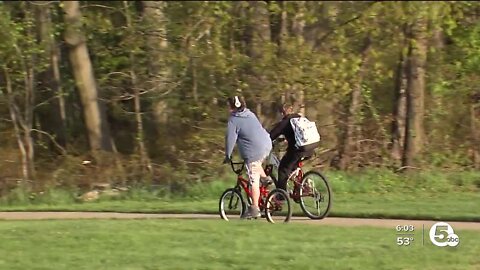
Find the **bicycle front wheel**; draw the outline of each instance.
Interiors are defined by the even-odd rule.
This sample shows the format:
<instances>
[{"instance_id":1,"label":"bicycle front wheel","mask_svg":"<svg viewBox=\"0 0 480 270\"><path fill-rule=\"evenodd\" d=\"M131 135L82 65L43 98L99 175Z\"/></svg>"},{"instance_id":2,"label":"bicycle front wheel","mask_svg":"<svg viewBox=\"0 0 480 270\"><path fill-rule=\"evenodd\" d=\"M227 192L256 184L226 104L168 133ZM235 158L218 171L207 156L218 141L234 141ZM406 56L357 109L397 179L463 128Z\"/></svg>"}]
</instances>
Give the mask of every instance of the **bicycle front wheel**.
<instances>
[{"instance_id":1,"label":"bicycle front wheel","mask_svg":"<svg viewBox=\"0 0 480 270\"><path fill-rule=\"evenodd\" d=\"M301 184L299 188L300 202L301 208L305 215L312 219L321 219L325 218L328 214L331 208L332 202L332 192L329 184L325 176L318 172L314 171L308 171L304 176Z\"/></svg>"},{"instance_id":2,"label":"bicycle front wheel","mask_svg":"<svg viewBox=\"0 0 480 270\"><path fill-rule=\"evenodd\" d=\"M233 188L229 188L223 192L220 198L219 203L219 209L220 217L224 220L228 221L234 219L239 219L242 214L246 211L246 207L243 198L241 194L237 189Z\"/></svg>"},{"instance_id":3,"label":"bicycle front wheel","mask_svg":"<svg viewBox=\"0 0 480 270\"><path fill-rule=\"evenodd\" d=\"M291 218L292 214L291 206L289 198L287 192L282 189L275 188L268 195L266 199L265 208L265 214L266 218L270 223L289 222Z\"/></svg>"}]
</instances>

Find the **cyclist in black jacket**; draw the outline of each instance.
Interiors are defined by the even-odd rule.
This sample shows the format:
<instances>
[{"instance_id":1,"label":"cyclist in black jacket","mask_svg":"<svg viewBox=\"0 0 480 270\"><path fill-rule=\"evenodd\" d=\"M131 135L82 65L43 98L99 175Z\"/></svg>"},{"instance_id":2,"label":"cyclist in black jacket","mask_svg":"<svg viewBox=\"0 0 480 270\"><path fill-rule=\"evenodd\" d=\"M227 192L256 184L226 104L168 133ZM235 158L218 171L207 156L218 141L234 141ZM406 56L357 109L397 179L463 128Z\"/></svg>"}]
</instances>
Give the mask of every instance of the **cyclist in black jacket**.
<instances>
[{"instance_id":1,"label":"cyclist in black jacket","mask_svg":"<svg viewBox=\"0 0 480 270\"><path fill-rule=\"evenodd\" d=\"M281 160L279 165L278 172L278 180L276 185L278 189L279 188L286 190L286 186L289 175L296 169L299 161L303 158L313 156L314 150L319 144L317 143L308 147L305 149L297 149L295 145L296 141L294 132L289 119L301 117L301 115L293 112L293 106L285 104L279 109L283 116L282 120L278 123L275 126L270 132L270 137L272 141L276 139L281 135L284 135L288 143L287 151Z\"/></svg>"}]
</instances>

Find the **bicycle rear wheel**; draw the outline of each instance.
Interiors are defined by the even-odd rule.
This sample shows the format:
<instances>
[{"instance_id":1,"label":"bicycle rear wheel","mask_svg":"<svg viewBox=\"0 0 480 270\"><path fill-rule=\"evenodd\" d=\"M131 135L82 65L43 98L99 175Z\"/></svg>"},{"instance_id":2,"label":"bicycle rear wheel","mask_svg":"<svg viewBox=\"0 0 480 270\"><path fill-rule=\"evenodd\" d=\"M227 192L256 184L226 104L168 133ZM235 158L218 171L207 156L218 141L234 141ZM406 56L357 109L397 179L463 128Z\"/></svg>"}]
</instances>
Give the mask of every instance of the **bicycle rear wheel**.
<instances>
[{"instance_id":1,"label":"bicycle rear wheel","mask_svg":"<svg viewBox=\"0 0 480 270\"><path fill-rule=\"evenodd\" d=\"M219 209L220 217L224 220L228 221L234 219L240 219L240 216L246 211L246 207L243 198L241 194L237 189L233 188L229 188L223 192L220 198L219 203Z\"/></svg>"},{"instance_id":2,"label":"bicycle rear wheel","mask_svg":"<svg viewBox=\"0 0 480 270\"><path fill-rule=\"evenodd\" d=\"M325 176L318 172L314 171L308 171L304 176L302 180L301 186L299 187L300 203L301 208L305 215L312 219L321 219L325 218L328 214L331 208L333 195L329 184Z\"/></svg>"},{"instance_id":3,"label":"bicycle rear wheel","mask_svg":"<svg viewBox=\"0 0 480 270\"><path fill-rule=\"evenodd\" d=\"M287 192L282 189L275 188L268 195L266 199L265 208L265 215L267 220L271 223L289 222L291 218L292 214L291 206L289 198Z\"/></svg>"}]
</instances>

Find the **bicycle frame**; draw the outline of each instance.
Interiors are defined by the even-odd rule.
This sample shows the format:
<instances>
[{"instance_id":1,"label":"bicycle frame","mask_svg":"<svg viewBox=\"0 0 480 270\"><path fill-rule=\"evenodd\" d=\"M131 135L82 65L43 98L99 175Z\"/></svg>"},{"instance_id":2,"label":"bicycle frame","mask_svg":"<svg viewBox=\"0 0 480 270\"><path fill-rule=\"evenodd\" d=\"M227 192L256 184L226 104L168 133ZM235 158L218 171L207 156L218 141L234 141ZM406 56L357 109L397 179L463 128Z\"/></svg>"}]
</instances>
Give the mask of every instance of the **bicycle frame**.
<instances>
[{"instance_id":1,"label":"bicycle frame","mask_svg":"<svg viewBox=\"0 0 480 270\"><path fill-rule=\"evenodd\" d=\"M304 174L302 167L303 167L303 158L298 162L297 167L289 176L287 182L287 188L289 182L293 182L294 187L293 188L293 192L289 195L294 199L299 199L300 195L299 194L299 190ZM270 153L267 158L268 163L265 167L265 171L267 175L271 175L272 174L274 168L278 173L278 167L279 169L280 162L278 158L274 153L273 147Z\"/></svg>"},{"instance_id":2,"label":"bicycle frame","mask_svg":"<svg viewBox=\"0 0 480 270\"><path fill-rule=\"evenodd\" d=\"M319 172L312 170L304 173L304 161L310 159L310 156L299 159L298 166L288 177L286 190L275 188L270 191L266 188L270 186L270 182L261 182L260 188L259 205L260 210L265 212L265 216L269 222L276 223L272 217L276 212L287 211L286 217L284 222L289 222L292 213L291 200L299 204L303 212L311 219L322 219L327 215L331 204L331 190L326 178ZM241 202L241 218L245 212L245 206L252 204L251 196L252 194L252 188L248 180L242 175L246 164L243 162L236 162L230 161L232 169L237 175L236 185L232 188L225 190L220 199L219 208L222 219L228 220L225 206L225 199L227 195L232 194L228 207L229 211L233 209L238 210L238 202ZM276 187L278 183L272 173L274 169L278 170L280 163L272 148L268 156L264 169L266 174L272 177L275 182ZM325 200L324 190L320 191L316 188L316 183L310 176L319 176L326 188L325 194L329 197ZM306 201L307 197L312 197L315 203L316 212L312 212L307 208ZM323 213L320 213L320 204L325 201L327 208ZM236 169L234 165L241 165L241 168ZM245 203L244 196L242 193L247 195L247 200ZM232 205L235 196L236 199L234 205ZM241 192L243 188L245 193ZM308 203L308 207L312 206ZM291 183L293 181L293 188Z\"/></svg>"},{"instance_id":3,"label":"bicycle frame","mask_svg":"<svg viewBox=\"0 0 480 270\"><path fill-rule=\"evenodd\" d=\"M247 195L247 203L251 205L251 201L252 193L251 186L248 179L246 179L242 176L243 170L244 172L245 163L243 162L235 162L231 161L231 165L232 169L237 175L237 180L235 188L236 189L240 192L243 189ZM259 207L261 211L262 210L264 209L265 205L265 198L267 198L269 191L266 186L260 185L259 190L260 188L260 193L258 202L259 202L258 208ZM235 165L241 165L243 166L239 169L235 169Z\"/></svg>"}]
</instances>

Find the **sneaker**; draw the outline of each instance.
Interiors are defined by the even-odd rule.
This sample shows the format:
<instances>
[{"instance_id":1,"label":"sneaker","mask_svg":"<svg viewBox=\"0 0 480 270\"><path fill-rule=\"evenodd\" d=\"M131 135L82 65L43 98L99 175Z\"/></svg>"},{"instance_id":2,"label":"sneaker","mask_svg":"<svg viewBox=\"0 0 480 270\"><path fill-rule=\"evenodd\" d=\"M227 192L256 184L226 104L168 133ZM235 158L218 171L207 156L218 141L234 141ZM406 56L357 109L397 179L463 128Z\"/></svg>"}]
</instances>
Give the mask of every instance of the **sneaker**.
<instances>
[{"instance_id":1,"label":"sneaker","mask_svg":"<svg viewBox=\"0 0 480 270\"><path fill-rule=\"evenodd\" d=\"M257 218L262 216L261 215L260 211L258 207L251 207L250 209L250 213L253 218Z\"/></svg>"},{"instance_id":2,"label":"sneaker","mask_svg":"<svg viewBox=\"0 0 480 270\"><path fill-rule=\"evenodd\" d=\"M261 217L261 214L258 208L257 207L249 206L247 210L242 214L240 218L243 219L248 219Z\"/></svg>"}]
</instances>

